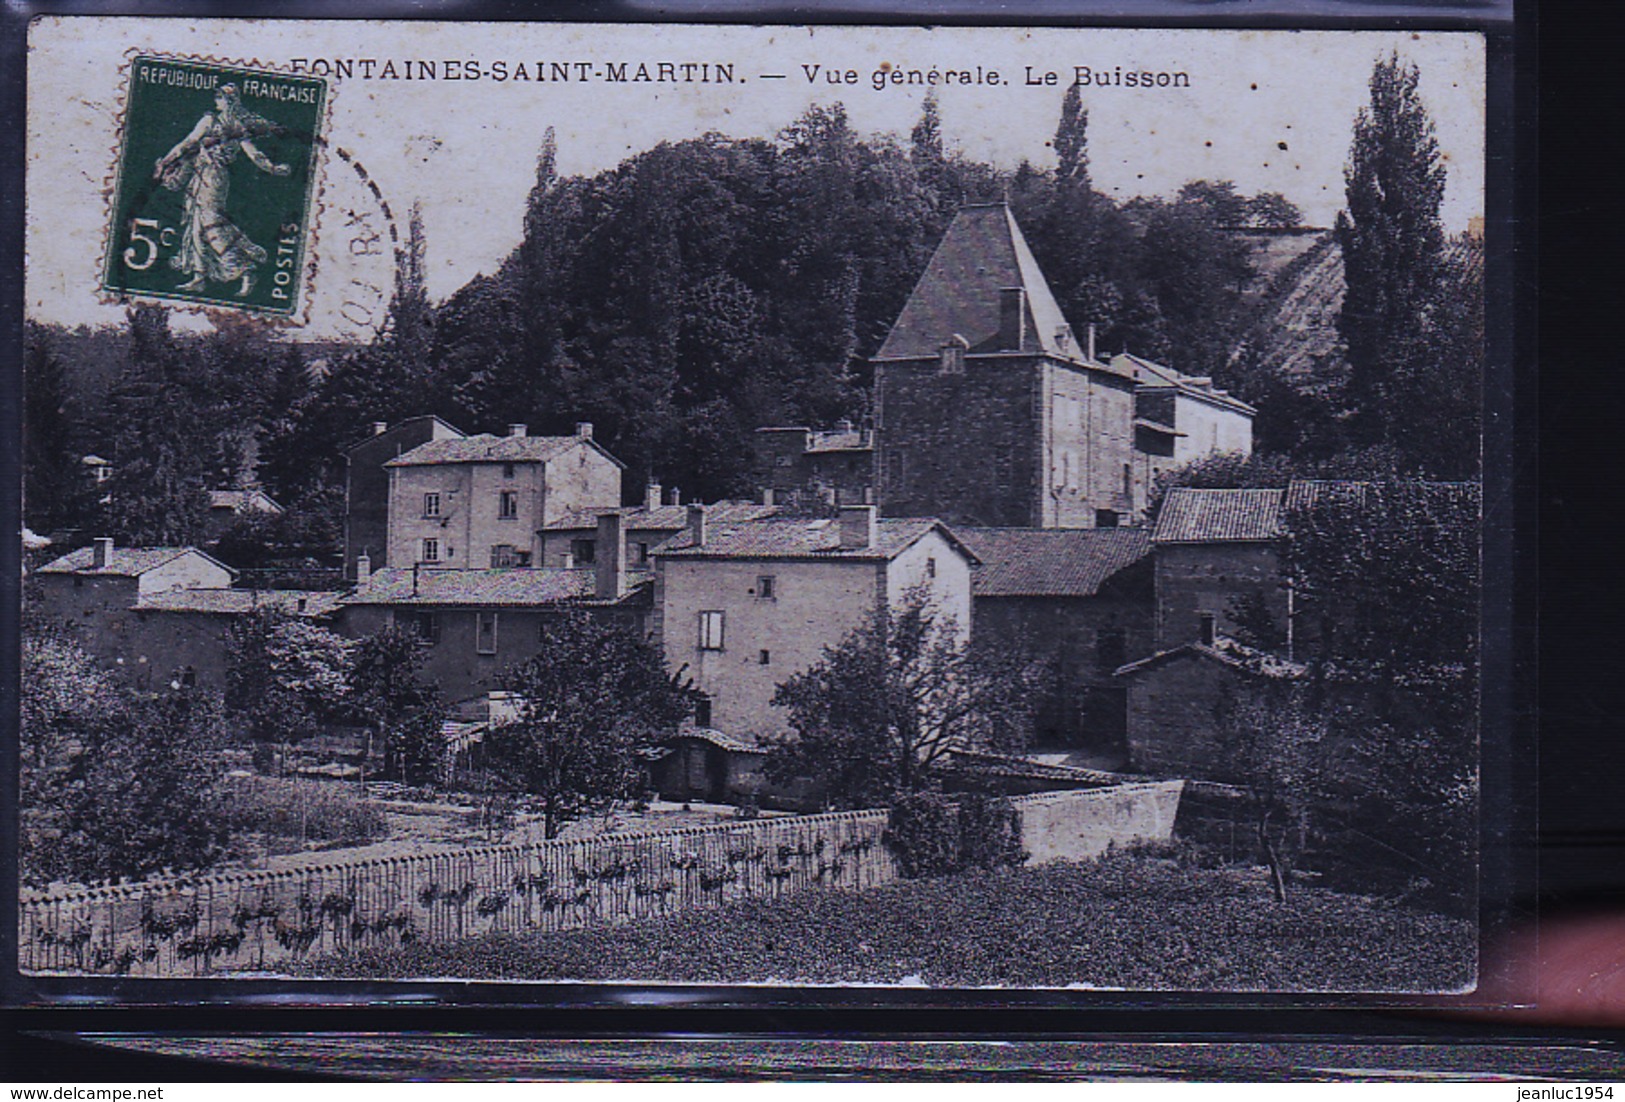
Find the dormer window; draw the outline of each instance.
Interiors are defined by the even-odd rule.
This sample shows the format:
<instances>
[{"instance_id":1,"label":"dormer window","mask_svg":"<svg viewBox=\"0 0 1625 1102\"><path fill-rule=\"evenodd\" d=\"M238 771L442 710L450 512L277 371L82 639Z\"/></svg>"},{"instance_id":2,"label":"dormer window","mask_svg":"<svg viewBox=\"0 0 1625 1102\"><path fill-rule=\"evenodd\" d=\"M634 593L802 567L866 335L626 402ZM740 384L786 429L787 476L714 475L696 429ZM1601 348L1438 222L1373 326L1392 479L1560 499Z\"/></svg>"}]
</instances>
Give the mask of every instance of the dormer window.
<instances>
[{"instance_id":1,"label":"dormer window","mask_svg":"<svg viewBox=\"0 0 1625 1102\"><path fill-rule=\"evenodd\" d=\"M962 336L956 334L939 348L939 369L941 374L948 375L963 374L965 369L965 353L969 346L968 341Z\"/></svg>"}]
</instances>

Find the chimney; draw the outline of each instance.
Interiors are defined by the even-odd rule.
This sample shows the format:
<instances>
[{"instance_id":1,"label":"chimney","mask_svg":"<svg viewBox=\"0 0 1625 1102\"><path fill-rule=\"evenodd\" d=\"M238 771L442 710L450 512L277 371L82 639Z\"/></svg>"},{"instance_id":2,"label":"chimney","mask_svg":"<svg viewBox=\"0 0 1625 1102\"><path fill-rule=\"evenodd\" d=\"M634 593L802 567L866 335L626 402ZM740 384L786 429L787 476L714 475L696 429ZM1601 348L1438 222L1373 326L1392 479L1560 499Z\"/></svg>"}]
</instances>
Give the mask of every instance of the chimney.
<instances>
[{"instance_id":1,"label":"chimney","mask_svg":"<svg viewBox=\"0 0 1625 1102\"><path fill-rule=\"evenodd\" d=\"M388 427L388 423L384 421L376 421L372 423L372 431L373 435L380 435L387 431Z\"/></svg>"},{"instance_id":2,"label":"chimney","mask_svg":"<svg viewBox=\"0 0 1625 1102\"><path fill-rule=\"evenodd\" d=\"M1000 288L999 295L999 315L998 348L1005 351L1024 351L1026 332L1026 299L1024 287Z\"/></svg>"},{"instance_id":3,"label":"chimney","mask_svg":"<svg viewBox=\"0 0 1625 1102\"><path fill-rule=\"evenodd\" d=\"M680 488L672 487L670 491L670 500L669 504L673 506L679 506L682 504Z\"/></svg>"},{"instance_id":4,"label":"chimney","mask_svg":"<svg viewBox=\"0 0 1625 1102\"><path fill-rule=\"evenodd\" d=\"M1200 643L1209 646L1214 646L1216 639L1216 616L1212 613L1200 613L1199 617L1200 621Z\"/></svg>"},{"instance_id":5,"label":"chimney","mask_svg":"<svg viewBox=\"0 0 1625 1102\"><path fill-rule=\"evenodd\" d=\"M593 427L592 423L583 421L576 424L576 436L583 440L591 440L593 437Z\"/></svg>"},{"instance_id":6,"label":"chimney","mask_svg":"<svg viewBox=\"0 0 1625 1102\"><path fill-rule=\"evenodd\" d=\"M528 426L523 423L512 423L508 425L508 435L511 437L526 437L528 434Z\"/></svg>"},{"instance_id":7,"label":"chimney","mask_svg":"<svg viewBox=\"0 0 1625 1102\"><path fill-rule=\"evenodd\" d=\"M875 547L876 535L876 507L872 505L848 505L840 507L839 520L839 547L843 549L866 549Z\"/></svg>"},{"instance_id":8,"label":"chimney","mask_svg":"<svg viewBox=\"0 0 1625 1102\"><path fill-rule=\"evenodd\" d=\"M662 488L659 482L651 479L646 485L645 508L652 511L662 505Z\"/></svg>"},{"instance_id":9,"label":"chimney","mask_svg":"<svg viewBox=\"0 0 1625 1102\"><path fill-rule=\"evenodd\" d=\"M690 544L695 547L704 547L707 536L707 511L705 505L696 503L688 506L688 531L690 538Z\"/></svg>"},{"instance_id":10,"label":"chimney","mask_svg":"<svg viewBox=\"0 0 1625 1102\"><path fill-rule=\"evenodd\" d=\"M622 516L617 512L606 512L597 519L595 595L599 600L618 600L626 595L627 583L625 564L627 548Z\"/></svg>"},{"instance_id":11,"label":"chimney","mask_svg":"<svg viewBox=\"0 0 1625 1102\"><path fill-rule=\"evenodd\" d=\"M1091 322L1088 327L1087 350L1087 359L1091 362L1096 361L1096 325Z\"/></svg>"},{"instance_id":12,"label":"chimney","mask_svg":"<svg viewBox=\"0 0 1625 1102\"><path fill-rule=\"evenodd\" d=\"M356 581L358 586L364 586L370 581L371 567L370 555L364 549L358 556L356 562Z\"/></svg>"},{"instance_id":13,"label":"chimney","mask_svg":"<svg viewBox=\"0 0 1625 1102\"><path fill-rule=\"evenodd\" d=\"M775 504L774 498L776 493L772 487L763 487L761 491L761 504L765 506L771 506Z\"/></svg>"},{"instance_id":14,"label":"chimney","mask_svg":"<svg viewBox=\"0 0 1625 1102\"><path fill-rule=\"evenodd\" d=\"M98 537L93 540L93 555L92 562L93 568L98 569L106 568L110 562L115 541L110 537Z\"/></svg>"}]
</instances>

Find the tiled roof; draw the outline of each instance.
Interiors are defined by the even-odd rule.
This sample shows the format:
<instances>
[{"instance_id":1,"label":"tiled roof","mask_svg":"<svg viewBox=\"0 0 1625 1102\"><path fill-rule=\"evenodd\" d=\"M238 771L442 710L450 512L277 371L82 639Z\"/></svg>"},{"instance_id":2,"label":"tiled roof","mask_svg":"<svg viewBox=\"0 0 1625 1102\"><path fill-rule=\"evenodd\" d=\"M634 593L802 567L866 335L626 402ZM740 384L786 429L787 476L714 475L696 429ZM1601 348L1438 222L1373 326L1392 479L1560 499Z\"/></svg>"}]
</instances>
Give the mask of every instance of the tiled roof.
<instances>
[{"instance_id":1,"label":"tiled roof","mask_svg":"<svg viewBox=\"0 0 1625 1102\"><path fill-rule=\"evenodd\" d=\"M1178 487L1171 490L1162 505L1152 538L1155 543L1194 543L1274 540L1281 536L1281 507L1284 491L1280 489L1219 489Z\"/></svg>"},{"instance_id":2,"label":"tiled roof","mask_svg":"<svg viewBox=\"0 0 1625 1102\"><path fill-rule=\"evenodd\" d=\"M325 617L338 609L341 595L333 592L318 591L225 589L179 589L142 597L134 607L138 611L228 614L246 614L265 607L276 607L288 613L310 617Z\"/></svg>"},{"instance_id":3,"label":"tiled roof","mask_svg":"<svg viewBox=\"0 0 1625 1102\"><path fill-rule=\"evenodd\" d=\"M628 506L615 509L586 509L568 510L544 525L544 530L596 530L598 516L611 511L618 512L624 519L623 530L679 531L688 524L688 505L662 505L651 510L643 506ZM783 511L783 507L746 502L720 502L707 506L709 523L741 521L776 515Z\"/></svg>"},{"instance_id":4,"label":"tiled roof","mask_svg":"<svg viewBox=\"0 0 1625 1102\"><path fill-rule=\"evenodd\" d=\"M213 563L213 559L191 547L131 548L113 547L107 566L99 568L93 567L95 547L83 547L55 560L39 569L38 573L60 573L97 574L111 576L138 576L190 553L201 555Z\"/></svg>"},{"instance_id":5,"label":"tiled roof","mask_svg":"<svg viewBox=\"0 0 1625 1102\"><path fill-rule=\"evenodd\" d=\"M426 423L432 426L430 430L434 438L452 437L462 439L466 434L435 415L417 415L388 425L383 433L371 432L366 436L352 442L343 449L347 452L354 451L381 436L390 435L398 435L398 430L421 423Z\"/></svg>"},{"instance_id":6,"label":"tiled roof","mask_svg":"<svg viewBox=\"0 0 1625 1102\"><path fill-rule=\"evenodd\" d=\"M1063 346L1056 334L1067 323L1009 208L1001 203L962 207L948 228L877 356L878 360L936 357L942 345L957 334L968 341L971 351L996 350L1000 313L1000 290L1020 286L1026 291L1031 349L1082 362L1082 356L1074 340Z\"/></svg>"},{"instance_id":7,"label":"tiled roof","mask_svg":"<svg viewBox=\"0 0 1625 1102\"><path fill-rule=\"evenodd\" d=\"M1282 508L1284 513L1335 505L1350 505L1356 508L1365 508L1371 501L1373 494L1380 494L1388 487L1437 503L1448 501L1479 502L1481 495L1480 484L1473 482L1438 482L1407 480L1388 483L1350 480L1294 480L1287 488Z\"/></svg>"},{"instance_id":8,"label":"tiled roof","mask_svg":"<svg viewBox=\"0 0 1625 1102\"><path fill-rule=\"evenodd\" d=\"M1136 382L1144 386L1161 387L1173 387L1194 397L1244 413L1255 414L1256 409L1225 391L1213 388L1211 381L1187 375L1173 368L1124 352L1112 358L1112 365L1132 374Z\"/></svg>"},{"instance_id":9,"label":"tiled roof","mask_svg":"<svg viewBox=\"0 0 1625 1102\"><path fill-rule=\"evenodd\" d=\"M840 548L839 543L840 523L838 519L774 516L736 522L715 523L708 518L706 540L702 547L694 547L686 530L652 553L664 557L693 558L808 558L862 561L883 561L893 558L935 528L943 532L951 542L964 549L964 544L936 518L882 518L877 520L875 546L867 548ZM967 551L967 557L974 559L974 553Z\"/></svg>"},{"instance_id":10,"label":"tiled roof","mask_svg":"<svg viewBox=\"0 0 1625 1102\"><path fill-rule=\"evenodd\" d=\"M668 744L679 740L692 739L706 742L722 749L736 752L754 754L766 754L769 750L748 736L736 735L706 727L682 728L665 740Z\"/></svg>"},{"instance_id":11,"label":"tiled roof","mask_svg":"<svg viewBox=\"0 0 1625 1102\"><path fill-rule=\"evenodd\" d=\"M973 594L979 597L1053 596L1093 596L1108 578L1150 555L1150 533L1142 528L1090 529L975 528L959 527L953 529L982 562L973 575Z\"/></svg>"},{"instance_id":12,"label":"tiled roof","mask_svg":"<svg viewBox=\"0 0 1625 1102\"><path fill-rule=\"evenodd\" d=\"M258 490L212 490L208 492L210 509L228 509L241 512L245 509L279 514L284 512L283 508L268 495Z\"/></svg>"},{"instance_id":13,"label":"tiled roof","mask_svg":"<svg viewBox=\"0 0 1625 1102\"><path fill-rule=\"evenodd\" d=\"M1217 662L1238 671L1265 678L1300 678L1308 672L1306 666L1245 645L1233 639L1219 636L1211 646L1200 642L1192 642L1154 654L1146 658L1123 666L1114 671L1114 677L1131 675L1179 657L1190 656Z\"/></svg>"},{"instance_id":14,"label":"tiled roof","mask_svg":"<svg viewBox=\"0 0 1625 1102\"><path fill-rule=\"evenodd\" d=\"M430 440L383 465L389 467L459 463L504 462L546 462L580 442L592 446L592 441L576 436L549 437L533 436L497 436L490 434L479 434L472 437Z\"/></svg>"},{"instance_id":15,"label":"tiled roof","mask_svg":"<svg viewBox=\"0 0 1625 1102\"><path fill-rule=\"evenodd\" d=\"M599 600L594 596L596 577L594 569L531 568L489 569L436 569L384 568L373 571L367 583L341 600L345 605L404 605L429 606L528 607L570 602L588 604L614 603ZM628 572L628 597L650 577L646 572Z\"/></svg>"},{"instance_id":16,"label":"tiled roof","mask_svg":"<svg viewBox=\"0 0 1625 1102\"><path fill-rule=\"evenodd\" d=\"M1122 783L1126 779L1122 775L1071 766L1051 764L1017 756L956 750L950 753L949 767L963 772L984 775L1070 782L1081 785L1104 787Z\"/></svg>"}]
</instances>

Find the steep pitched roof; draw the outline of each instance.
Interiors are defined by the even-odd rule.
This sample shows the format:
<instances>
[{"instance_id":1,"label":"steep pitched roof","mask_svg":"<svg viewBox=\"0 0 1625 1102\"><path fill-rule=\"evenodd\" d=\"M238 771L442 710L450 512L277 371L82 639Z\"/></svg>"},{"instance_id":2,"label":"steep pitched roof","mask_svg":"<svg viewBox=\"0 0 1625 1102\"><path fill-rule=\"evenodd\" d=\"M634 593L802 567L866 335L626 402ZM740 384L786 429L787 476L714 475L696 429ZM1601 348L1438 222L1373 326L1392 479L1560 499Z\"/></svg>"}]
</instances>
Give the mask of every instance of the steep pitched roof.
<instances>
[{"instance_id":1,"label":"steep pitched roof","mask_svg":"<svg viewBox=\"0 0 1625 1102\"><path fill-rule=\"evenodd\" d=\"M611 604L595 597L595 572L591 569L534 568L440 569L383 568L372 572L369 581L341 600L341 604L477 607L529 607L564 603ZM650 577L646 572L628 572L628 599Z\"/></svg>"},{"instance_id":2,"label":"steep pitched roof","mask_svg":"<svg viewBox=\"0 0 1625 1102\"><path fill-rule=\"evenodd\" d=\"M1130 676L1178 658L1189 657L1216 662L1243 673L1258 677L1274 679L1295 679L1305 676L1308 671L1306 666L1242 644L1234 639L1219 637L1211 645L1193 641L1123 666L1113 672L1116 677Z\"/></svg>"},{"instance_id":3,"label":"steep pitched roof","mask_svg":"<svg viewBox=\"0 0 1625 1102\"><path fill-rule=\"evenodd\" d=\"M181 589L141 597L133 607L138 611L151 611L243 615L265 607L275 607L296 616L321 617L335 612L340 605L340 593L317 591L223 589Z\"/></svg>"},{"instance_id":4,"label":"steep pitched roof","mask_svg":"<svg viewBox=\"0 0 1625 1102\"><path fill-rule=\"evenodd\" d=\"M1025 288L1033 350L1081 363L1083 358L1075 343L1057 336L1067 323L1011 211L1003 203L963 206L948 228L876 358L881 360L935 357L943 344L957 334L965 338L973 353L996 339L999 329L1001 288Z\"/></svg>"},{"instance_id":5,"label":"steep pitched roof","mask_svg":"<svg viewBox=\"0 0 1625 1102\"><path fill-rule=\"evenodd\" d=\"M479 434L471 437L430 440L383 464L387 467L398 467L437 464L498 462L546 462L580 442L592 447L620 466L625 466L590 439L576 436L545 437L539 436L497 436L490 434Z\"/></svg>"},{"instance_id":6,"label":"steep pitched roof","mask_svg":"<svg viewBox=\"0 0 1625 1102\"><path fill-rule=\"evenodd\" d=\"M639 530L676 532L687 526L687 505L663 505L652 509L642 506L625 506L614 509L583 509L567 510L544 525L544 530L595 530L598 516L608 512L618 512L624 519L623 528L627 531ZM782 511L782 507L748 502L720 502L707 506L709 523L713 524L747 520L776 515Z\"/></svg>"},{"instance_id":7,"label":"steep pitched roof","mask_svg":"<svg viewBox=\"0 0 1625 1102\"><path fill-rule=\"evenodd\" d=\"M1285 492L1281 489L1250 489L1177 487L1171 490L1162 505L1152 539L1156 543L1258 542L1274 540L1281 536L1281 504Z\"/></svg>"},{"instance_id":8,"label":"steep pitched roof","mask_svg":"<svg viewBox=\"0 0 1625 1102\"><path fill-rule=\"evenodd\" d=\"M91 574L135 577L189 554L197 555L216 565L229 570L210 556L192 547L128 548L116 547L112 549L107 565L99 568L93 566L95 547L82 547L38 569L37 573Z\"/></svg>"},{"instance_id":9,"label":"steep pitched roof","mask_svg":"<svg viewBox=\"0 0 1625 1102\"><path fill-rule=\"evenodd\" d=\"M874 546L866 548L843 548L839 546L840 523L836 519L772 516L732 523L712 523L708 517L705 545L696 547L685 530L653 553L661 557L694 558L796 559L801 558L860 561L883 561L892 559L931 531L939 531L974 564L977 556L945 525L934 518L878 518Z\"/></svg>"},{"instance_id":10,"label":"steep pitched roof","mask_svg":"<svg viewBox=\"0 0 1625 1102\"><path fill-rule=\"evenodd\" d=\"M981 528L959 527L954 529L982 562L973 575L973 594L978 597L1002 597L1093 596L1107 579L1151 554L1150 532L1142 528L1082 529Z\"/></svg>"}]
</instances>

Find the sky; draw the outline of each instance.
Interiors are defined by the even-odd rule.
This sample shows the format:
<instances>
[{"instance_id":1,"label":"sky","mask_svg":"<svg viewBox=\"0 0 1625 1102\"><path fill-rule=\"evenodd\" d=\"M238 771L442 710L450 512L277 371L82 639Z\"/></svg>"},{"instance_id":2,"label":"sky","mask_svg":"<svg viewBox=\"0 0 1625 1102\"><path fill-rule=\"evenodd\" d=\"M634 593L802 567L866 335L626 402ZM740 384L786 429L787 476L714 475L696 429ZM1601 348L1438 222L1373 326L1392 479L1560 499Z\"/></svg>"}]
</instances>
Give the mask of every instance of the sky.
<instances>
[{"instance_id":1,"label":"sky","mask_svg":"<svg viewBox=\"0 0 1625 1102\"><path fill-rule=\"evenodd\" d=\"M857 131L907 137L930 87L891 82L891 70L936 72L944 138L951 150L1012 169L1024 158L1045 167L1064 89L1085 66L1091 174L1096 188L1118 197L1171 194L1191 179L1231 179L1241 192L1279 191L1302 208L1309 224L1330 225L1340 206L1353 117L1366 100L1371 65L1394 50L1415 65L1449 170L1444 216L1448 230L1459 231L1484 207L1484 44L1473 32L1332 32L1087 29L681 26L255 21L64 17L39 19L30 28L26 304L30 318L70 325L118 323L123 310L97 293L129 56L141 52L326 74L348 60L351 75L331 79L319 212L314 220L316 262L303 336L352 337L380 312L390 265L358 243L356 226L401 226L414 204L423 212L429 294L441 300L478 274L492 272L519 241L524 203L546 129L556 129L560 174L593 174L657 144L705 134L771 138L812 104L843 103ZM659 77L659 63L688 64L692 81L615 81L616 66ZM1167 86L1131 87L1116 81L1117 70L1169 75ZM536 81L555 62L588 79ZM436 80L421 79L424 61L435 63ZM177 327L208 327L202 316Z\"/></svg>"}]
</instances>

